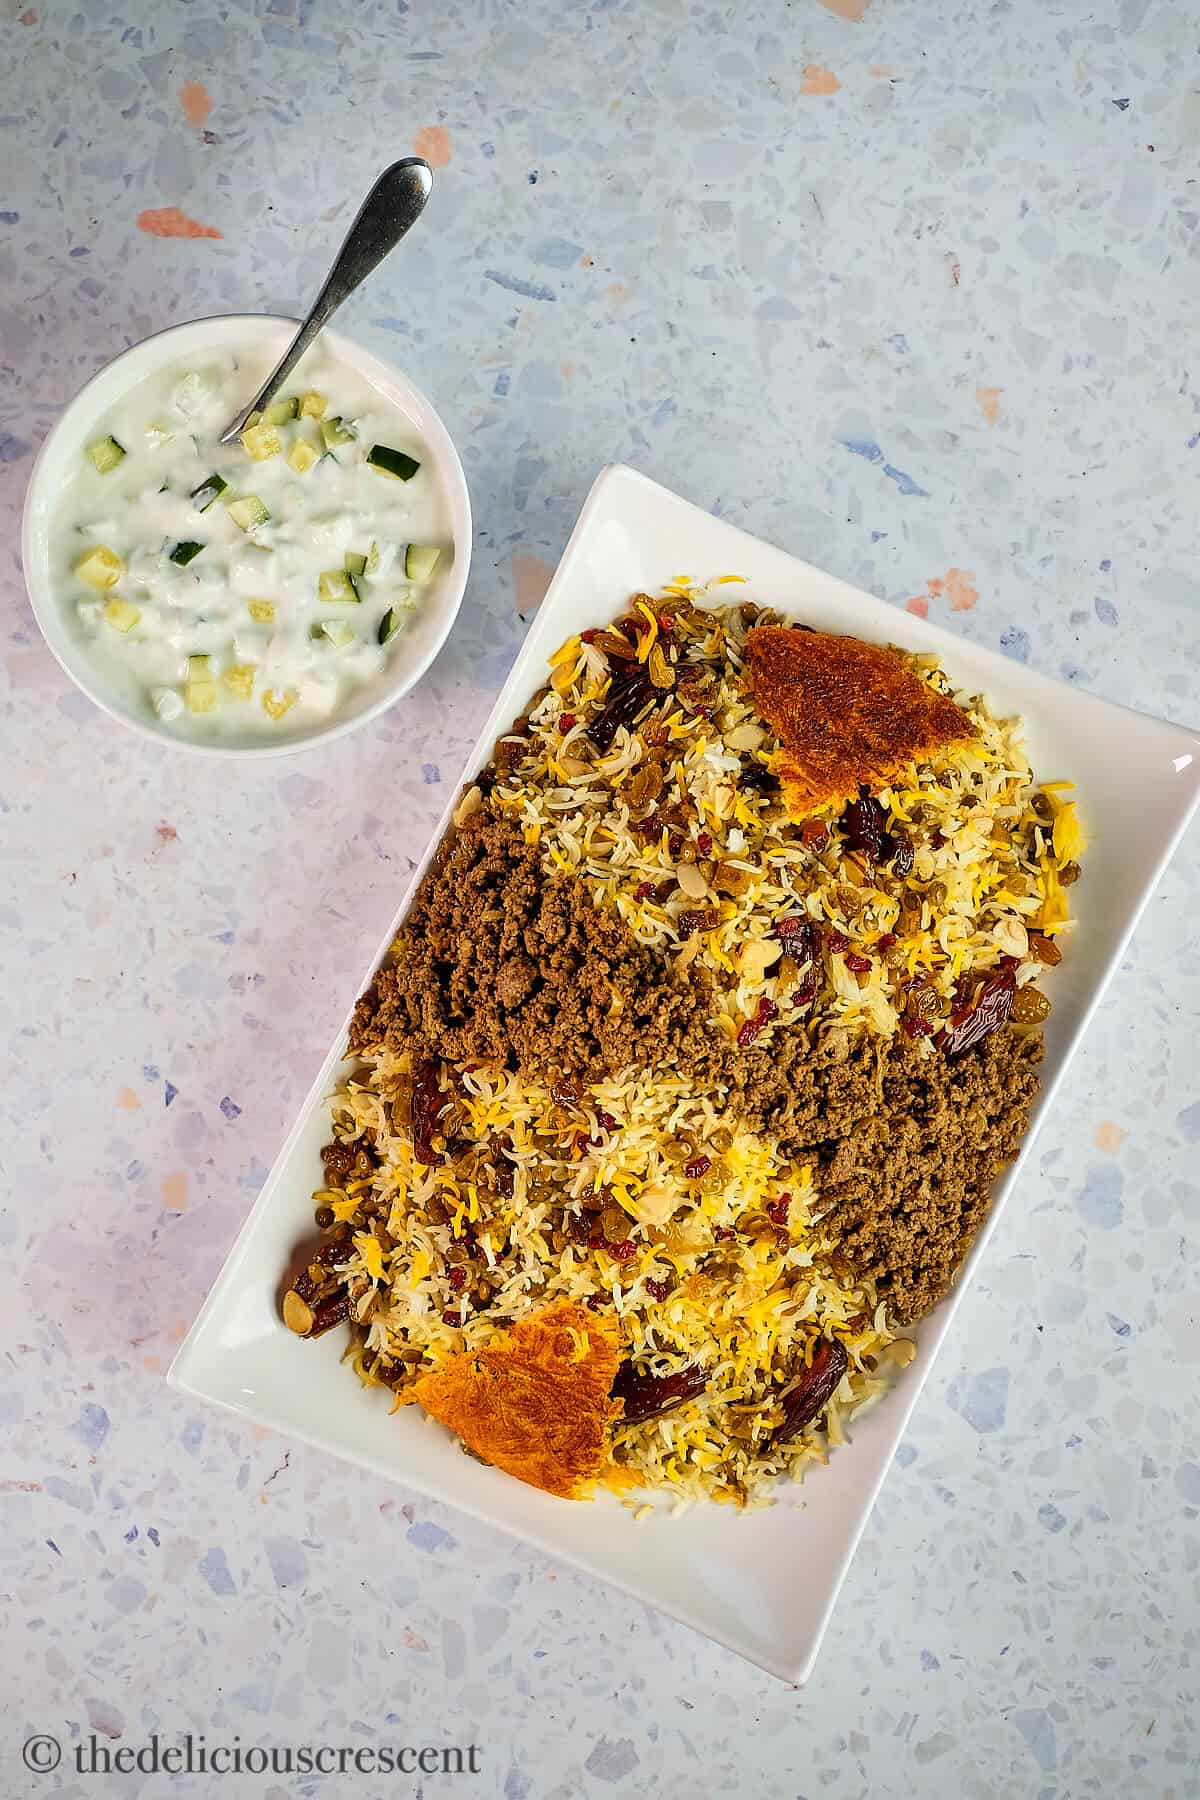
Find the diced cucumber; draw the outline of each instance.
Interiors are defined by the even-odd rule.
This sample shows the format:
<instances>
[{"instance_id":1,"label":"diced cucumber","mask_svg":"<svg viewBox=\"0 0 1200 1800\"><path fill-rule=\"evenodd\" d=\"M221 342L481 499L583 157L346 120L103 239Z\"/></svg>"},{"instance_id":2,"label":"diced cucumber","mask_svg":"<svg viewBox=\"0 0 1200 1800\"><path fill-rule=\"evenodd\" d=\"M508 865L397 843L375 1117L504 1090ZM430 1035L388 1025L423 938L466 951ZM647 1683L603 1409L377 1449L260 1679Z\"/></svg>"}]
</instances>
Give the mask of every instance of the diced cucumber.
<instances>
[{"instance_id":1,"label":"diced cucumber","mask_svg":"<svg viewBox=\"0 0 1200 1800\"><path fill-rule=\"evenodd\" d=\"M218 691L209 655L190 655L188 659L188 669L185 687L185 704L191 713L208 713L216 710L218 706Z\"/></svg>"},{"instance_id":2,"label":"diced cucumber","mask_svg":"<svg viewBox=\"0 0 1200 1800\"><path fill-rule=\"evenodd\" d=\"M252 696L256 671L254 663L232 664L223 674L222 682L227 691L239 698L249 700Z\"/></svg>"},{"instance_id":3,"label":"diced cucumber","mask_svg":"<svg viewBox=\"0 0 1200 1800\"><path fill-rule=\"evenodd\" d=\"M99 474L106 474L116 467L126 454L125 450L116 439L110 435L92 442L88 447L86 454Z\"/></svg>"},{"instance_id":4,"label":"diced cucumber","mask_svg":"<svg viewBox=\"0 0 1200 1800\"><path fill-rule=\"evenodd\" d=\"M419 582L427 581L432 575L441 555L440 547L436 546L411 544L406 547L404 570L406 577L411 580Z\"/></svg>"},{"instance_id":5,"label":"diced cucumber","mask_svg":"<svg viewBox=\"0 0 1200 1800\"><path fill-rule=\"evenodd\" d=\"M276 614L275 602L267 599L253 598L247 602L247 608L250 618L259 623L274 623Z\"/></svg>"},{"instance_id":6,"label":"diced cucumber","mask_svg":"<svg viewBox=\"0 0 1200 1800\"><path fill-rule=\"evenodd\" d=\"M139 609L124 599L113 597L105 604L104 617L106 622L120 632L127 633L137 624L141 616Z\"/></svg>"},{"instance_id":7,"label":"diced cucumber","mask_svg":"<svg viewBox=\"0 0 1200 1800\"><path fill-rule=\"evenodd\" d=\"M144 434L150 447L155 449L159 448L173 440L174 433L171 427L162 421L155 421L145 427Z\"/></svg>"},{"instance_id":8,"label":"diced cucumber","mask_svg":"<svg viewBox=\"0 0 1200 1800\"><path fill-rule=\"evenodd\" d=\"M207 381L198 373L193 371L186 374L176 386L172 395L172 403L177 411L185 417L192 417L211 396L211 389Z\"/></svg>"},{"instance_id":9,"label":"diced cucumber","mask_svg":"<svg viewBox=\"0 0 1200 1800\"><path fill-rule=\"evenodd\" d=\"M190 495L198 511L203 512L217 499L227 491L228 483L218 474L214 472L193 490Z\"/></svg>"},{"instance_id":10,"label":"diced cucumber","mask_svg":"<svg viewBox=\"0 0 1200 1800\"><path fill-rule=\"evenodd\" d=\"M151 699L157 716L167 722L173 721L181 715L184 709L184 701L174 687L159 687L151 690Z\"/></svg>"},{"instance_id":11,"label":"diced cucumber","mask_svg":"<svg viewBox=\"0 0 1200 1800\"><path fill-rule=\"evenodd\" d=\"M278 431L272 423L264 423L246 427L241 434L241 442L248 455L255 461L264 461L279 453L281 449L281 440Z\"/></svg>"},{"instance_id":12,"label":"diced cucumber","mask_svg":"<svg viewBox=\"0 0 1200 1800\"><path fill-rule=\"evenodd\" d=\"M290 688L281 693L269 688L262 696L262 706L271 718L277 721L283 717L295 702L298 697L297 690Z\"/></svg>"},{"instance_id":13,"label":"diced cucumber","mask_svg":"<svg viewBox=\"0 0 1200 1800\"><path fill-rule=\"evenodd\" d=\"M420 467L420 463L402 451L383 445L375 444L367 453L366 462L380 472L399 480L408 481L415 475Z\"/></svg>"},{"instance_id":14,"label":"diced cucumber","mask_svg":"<svg viewBox=\"0 0 1200 1800\"><path fill-rule=\"evenodd\" d=\"M400 630L404 621L403 614L400 609L393 607L387 610L380 623L377 634L377 640L380 645L386 645Z\"/></svg>"},{"instance_id":15,"label":"diced cucumber","mask_svg":"<svg viewBox=\"0 0 1200 1800\"><path fill-rule=\"evenodd\" d=\"M269 510L258 496L252 494L235 498L229 505L230 515L243 531L249 532L267 521L270 517Z\"/></svg>"},{"instance_id":16,"label":"diced cucumber","mask_svg":"<svg viewBox=\"0 0 1200 1800\"><path fill-rule=\"evenodd\" d=\"M173 563L180 566L186 566L206 547L202 543L191 540L184 540L175 544L169 553L169 560Z\"/></svg>"},{"instance_id":17,"label":"diced cucumber","mask_svg":"<svg viewBox=\"0 0 1200 1800\"><path fill-rule=\"evenodd\" d=\"M366 554L350 551L346 551L344 558L344 565L347 572L353 577L361 577L366 573L368 559Z\"/></svg>"},{"instance_id":18,"label":"diced cucumber","mask_svg":"<svg viewBox=\"0 0 1200 1800\"><path fill-rule=\"evenodd\" d=\"M269 426L278 426L289 422L297 417L300 403L297 397L293 396L288 398L277 398L268 405L263 414L263 422Z\"/></svg>"},{"instance_id":19,"label":"diced cucumber","mask_svg":"<svg viewBox=\"0 0 1200 1800\"><path fill-rule=\"evenodd\" d=\"M321 572L318 581L318 598L325 602L351 603L358 602L360 597L352 575L348 571L335 569Z\"/></svg>"},{"instance_id":20,"label":"diced cucumber","mask_svg":"<svg viewBox=\"0 0 1200 1800\"><path fill-rule=\"evenodd\" d=\"M321 427L322 440L327 451L353 440L355 434L343 421L339 415L323 421Z\"/></svg>"},{"instance_id":21,"label":"diced cucumber","mask_svg":"<svg viewBox=\"0 0 1200 1800\"><path fill-rule=\"evenodd\" d=\"M326 404L326 397L317 390L309 390L302 397L300 403L300 416L322 419L324 415Z\"/></svg>"},{"instance_id":22,"label":"diced cucumber","mask_svg":"<svg viewBox=\"0 0 1200 1800\"><path fill-rule=\"evenodd\" d=\"M356 641L355 629L347 621L325 620L314 624L310 629L310 636L313 641L327 640L336 647L343 647Z\"/></svg>"},{"instance_id":23,"label":"diced cucumber","mask_svg":"<svg viewBox=\"0 0 1200 1800\"><path fill-rule=\"evenodd\" d=\"M297 437L289 450L287 458L288 465L297 473L306 474L320 459L321 452L307 439Z\"/></svg>"},{"instance_id":24,"label":"diced cucumber","mask_svg":"<svg viewBox=\"0 0 1200 1800\"><path fill-rule=\"evenodd\" d=\"M87 552L74 566L74 573L87 584L102 591L114 586L126 572L126 564L117 554L102 543Z\"/></svg>"},{"instance_id":25,"label":"diced cucumber","mask_svg":"<svg viewBox=\"0 0 1200 1800\"><path fill-rule=\"evenodd\" d=\"M377 541L372 541L366 556L365 575L369 578L373 578L378 574L380 567L380 549Z\"/></svg>"}]
</instances>

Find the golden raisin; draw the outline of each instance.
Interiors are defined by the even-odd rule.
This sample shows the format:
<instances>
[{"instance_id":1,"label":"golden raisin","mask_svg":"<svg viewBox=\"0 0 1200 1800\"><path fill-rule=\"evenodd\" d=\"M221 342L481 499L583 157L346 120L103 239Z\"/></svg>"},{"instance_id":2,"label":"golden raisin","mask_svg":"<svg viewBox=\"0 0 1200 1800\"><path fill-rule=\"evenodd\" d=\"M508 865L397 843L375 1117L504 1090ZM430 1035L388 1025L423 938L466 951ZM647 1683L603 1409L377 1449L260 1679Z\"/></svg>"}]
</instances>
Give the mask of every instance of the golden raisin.
<instances>
[{"instance_id":1,"label":"golden raisin","mask_svg":"<svg viewBox=\"0 0 1200 1800\"><path fill-rule=\"evenodd\" d=\"M622 1243L628 1238L630 1230L630 1219L622 1208L616 1205L609 1205L604 1208L600 1220L601 1229L607 1243Z\"/></svg>"},{"instance_id":2,"label":"golden raisin","mask_svg":"<svg viewBox=\"0 0 1200 1800\"><path fill-rule=\"evenodd\" d=\"M1057 966L1062 960L1062 953L1053 940L1041 933L1034 932L1029 934L1029 949L1039 962L1046 966Z\"/></svg>"},{"instance_id":3,"label":"golden raisin","mask_svg":"<svg viewBox=\"0 0 1200 1800\"><path fill-rule=\"evenodd\" d=\"M1051 1012L1051 1003L1045 994L1032 985L1019 988L1013 999L1010 1015L1013 1024L1030 1025L1041 1023Z\"/></svg>"}]
</instances>

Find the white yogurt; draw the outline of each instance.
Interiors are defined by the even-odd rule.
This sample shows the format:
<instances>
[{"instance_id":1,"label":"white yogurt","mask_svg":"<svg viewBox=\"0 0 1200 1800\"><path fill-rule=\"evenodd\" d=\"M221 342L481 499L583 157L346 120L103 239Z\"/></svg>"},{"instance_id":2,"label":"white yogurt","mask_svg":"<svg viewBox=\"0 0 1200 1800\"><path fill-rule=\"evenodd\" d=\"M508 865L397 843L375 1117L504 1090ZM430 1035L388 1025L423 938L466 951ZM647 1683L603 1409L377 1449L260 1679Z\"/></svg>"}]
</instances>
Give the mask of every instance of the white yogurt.
<instances>
[{"instance_id":1,"label":"white yogurt","mask_svg":"<svg viewBox=\"0 0 1200 1800\"><path fill-rule=\"evenodd\" d=\"M89 656L137 710L152 713L173 732L194 738L270 734L323 720L383 673L390 648L422 603L426 546L439 549L435 580L453 561L447 513L431 463L403 414L318 342L299 363L277 398L321 396L324 417L301 416L276 425L279 450L255 461L241 442L221 447L217 435L267 375L274 358L255 349L169 366L135 386L98 427L93 443L108 434L126 453L107 473L99 472L82 450L53 525L49 552L60 602ZM367 461L375 446L402 453L420 465L410 480L396 479ZM111 586L92 586L78 571L97 547L113 554ZM257 497L270 517L243 530L230 503ZM215 474L228 485L204 510L192 493ZM337 417L353 437L327 447L322 427ZM185 566L171 558L177 546L203 545ZM309 446L319 459L305 469L297 444ZM368 571L338 583L369 553Z\"/></svg>"}]
</instances>

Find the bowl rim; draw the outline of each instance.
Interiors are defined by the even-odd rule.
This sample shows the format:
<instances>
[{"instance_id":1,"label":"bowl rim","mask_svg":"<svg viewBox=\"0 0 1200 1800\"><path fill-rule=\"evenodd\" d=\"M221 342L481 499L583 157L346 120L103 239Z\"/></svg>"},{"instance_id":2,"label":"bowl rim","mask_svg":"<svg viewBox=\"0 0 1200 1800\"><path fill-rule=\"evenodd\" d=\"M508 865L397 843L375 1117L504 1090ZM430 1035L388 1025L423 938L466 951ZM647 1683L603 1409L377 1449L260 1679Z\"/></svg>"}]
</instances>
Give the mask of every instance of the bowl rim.
<instances>
[{"instance_id":1,"label":"bowl rim","mask_svg":"<svg viewBox=\"0 0 1200 1800\"><path fill-rule=\"evenodd\" d=\"M373 380L369 364L403 387L428 415L427 441L444 484L454 537L454 557L443 621L397 687L384 689L374 700L348 716L334 716L303 735L279 741L236 743L179 737L127 712L106 695L81 655L77 668L56 639L57 601L49 586L35 592L34 547L42 535L35 524L35 505L50 455L71 433L81 405L98 384L124 363L171 339L201 332L206 327L236 327L254 331L273 326L297 327L300 320L277 313L236 312L208 314L164 327L137 340L101 364L72 395L38 448L24 494L19 545L26 595L43 642L67 677L101 712L145 740L184 752L225 760L295 755L328 744L373 721L416 687L446 643L461 609L470 569L473 525L469 492L462 463L448 428L431 400L404 371L351 338L325 327L320 335L335 356L343 356L365 379ZM156 360L127 385L131 386L161 365Z\"/></svg>"}]
</instances>

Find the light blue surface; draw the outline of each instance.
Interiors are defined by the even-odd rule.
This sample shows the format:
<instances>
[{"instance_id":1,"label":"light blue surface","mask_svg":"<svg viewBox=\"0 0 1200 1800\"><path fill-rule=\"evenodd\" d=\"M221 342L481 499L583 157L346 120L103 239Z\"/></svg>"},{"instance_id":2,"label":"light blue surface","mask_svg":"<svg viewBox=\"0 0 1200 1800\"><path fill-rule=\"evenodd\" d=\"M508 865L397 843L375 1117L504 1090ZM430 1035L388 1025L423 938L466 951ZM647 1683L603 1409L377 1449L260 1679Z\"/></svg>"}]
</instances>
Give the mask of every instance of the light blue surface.
<instances>
[{"instance_id":1,"label":"light blue surface","mask_svg":"<svg viewBox=\"0 0 1200 1800\"><path fill-rule=\"evenodd\" d=\"M1196 1794L1197 1257L1197 847L1194 833L1148 913L925 1397L854 1568L812 1686L796 1696L683 1630L467 1520L187 1404L160 1381L326 1047L496 687L597 468L618 458L841 576L1102 695L1196 724L1200 627L1195 525L1200 389L1193 392L1198 231L1194 19L1162 0L1101 0L1090 8L808 0L716 10L674 0L575 7L264 0L245 6L128 3L119 8L8 7L0 32L0 496L5 617L0 673L4 1117L6 1340L0 1628L15 1654L0 1761L4 1793L55 1791L16 1760L29 1732L130 1744L182 1729L246 1743L480 1742L486 1771L462 1788L517 1800L632 1793L833 1797ZM418 139L445 163L425 222L340 321L428 390L460 445L478 519L474 566L460 627L417 695L345 745L230 775L126 736L72 690L38 639L19 581L16 522L33 450L81 380L128 341L207 311L303 306L373 174ZM221 237L150 236L138 215L173 206ZM158 1776L129 1792L204 1794L204 1778ZM219 1791L281 1797L299 1785L246 1778ZM97 1792L98 1779L64 1775L60 1793Z\"/></svg>"}]
</instances>

